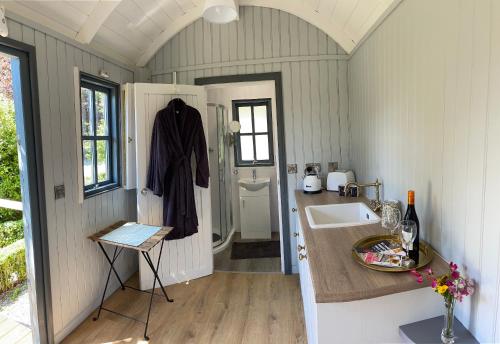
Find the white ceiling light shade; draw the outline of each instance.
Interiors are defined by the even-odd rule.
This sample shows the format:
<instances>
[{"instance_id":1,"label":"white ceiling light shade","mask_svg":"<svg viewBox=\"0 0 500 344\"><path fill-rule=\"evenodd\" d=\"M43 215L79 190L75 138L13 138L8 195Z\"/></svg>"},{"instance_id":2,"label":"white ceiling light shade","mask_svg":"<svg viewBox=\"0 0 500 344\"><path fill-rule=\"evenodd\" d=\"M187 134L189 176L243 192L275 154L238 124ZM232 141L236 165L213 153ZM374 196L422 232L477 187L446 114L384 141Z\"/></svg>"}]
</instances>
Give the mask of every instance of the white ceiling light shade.
<instances>
[{"instance_id":1,"label":"white ceiling light shade","mask_svg":"<svg viewBox=\"0 0 500 344\"><path fill-rule=\"evenodd\" d=\"M231 22L238 19L239 17L238 5L237 0L206 0L203 12L204 19L212 23L223 24Z\"/></svg>"}]
</instances>

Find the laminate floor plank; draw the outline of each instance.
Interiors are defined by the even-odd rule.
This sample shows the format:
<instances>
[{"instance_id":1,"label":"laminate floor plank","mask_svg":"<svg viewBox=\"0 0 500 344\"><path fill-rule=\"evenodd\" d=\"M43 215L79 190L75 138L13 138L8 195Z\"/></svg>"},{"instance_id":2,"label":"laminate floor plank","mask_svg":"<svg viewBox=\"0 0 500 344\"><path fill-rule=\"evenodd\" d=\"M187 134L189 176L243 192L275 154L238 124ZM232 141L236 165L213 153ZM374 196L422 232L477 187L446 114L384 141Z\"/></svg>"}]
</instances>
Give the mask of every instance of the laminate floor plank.
<instances>
[{"instance_id":1,"label":"laminate floor plank","mask_svg":"<svg viewBox=\"0 0 500 344\"><path fill-rule=\"evenodd\" d=\"M155 296L148 334L150 338L149 343L195 343L215 343L219 344L232 343L307 343L298 275L285 275L274 273L239 273L215 272L213 275L194 280L188 284L184 283L166 287L169 296L175 299L175 303L168 303L160 297ZM147 343L143 338L144 325L104 311L98 321L92 321L95 312L64 340L63 344L76 343ZM105 306L132 316L145 319L149 299L148 295L130 290L118 290L105 302ZM136 274L127 284L138 285L138 279Z\"/></svg>"}]
</instances>

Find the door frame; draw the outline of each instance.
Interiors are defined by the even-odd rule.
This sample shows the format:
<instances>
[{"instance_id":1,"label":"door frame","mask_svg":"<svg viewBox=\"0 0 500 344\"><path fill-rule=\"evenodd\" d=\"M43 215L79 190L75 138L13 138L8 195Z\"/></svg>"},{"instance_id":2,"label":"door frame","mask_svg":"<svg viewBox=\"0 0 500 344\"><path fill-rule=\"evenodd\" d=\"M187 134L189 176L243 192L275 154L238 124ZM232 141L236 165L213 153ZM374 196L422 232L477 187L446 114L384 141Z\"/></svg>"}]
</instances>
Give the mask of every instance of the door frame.
<instances>
[{"instance_id":1,"label":"door frame","mask_svg":"<svg viewBox=\"0 0 500 344\"><path fill-rule=\"evenodd\" d=\"M284 274L292 274L292 269L290 239L290 223L288 207L289 200L288 197L288 185L286 181L288 181L286 159L285 126L283 104L282 72L270 72L268 73L261 73L236 75L218 76L197 78L193 81L195 85L204 86L214 84L249 82L262 81L274 81L275 86L277 131L280 187L282 223L282 227Z\"/></svg>"},{"instance_id":2,"label":"door frame","mask_svg":"<svg viewBox=\"0 0 500 344\"><path fill-rule=\"evenodd\" d=\"M0 37L0 51L19 58L19 71L20 77L19 84L22 94L22 109L21 120L23 124L21 128L16 127L19 137L25 139L18 143L25 148L26 156L22 166L26 166L27 188L23 190L23 196L28 195L30 226L24 230L29 232L25 237L26 251L32 253L33 260L27 259L27 277L31 286L30 291L35 294L30 296L31 300L36 299L36 304L30 307L36 307L35 319L31 319L34 341L42 344L54 342L49 261L48 238L43 160L40 111L39 106L36 55L35 47L9 38Z\"/></svg>"}]
</instances>

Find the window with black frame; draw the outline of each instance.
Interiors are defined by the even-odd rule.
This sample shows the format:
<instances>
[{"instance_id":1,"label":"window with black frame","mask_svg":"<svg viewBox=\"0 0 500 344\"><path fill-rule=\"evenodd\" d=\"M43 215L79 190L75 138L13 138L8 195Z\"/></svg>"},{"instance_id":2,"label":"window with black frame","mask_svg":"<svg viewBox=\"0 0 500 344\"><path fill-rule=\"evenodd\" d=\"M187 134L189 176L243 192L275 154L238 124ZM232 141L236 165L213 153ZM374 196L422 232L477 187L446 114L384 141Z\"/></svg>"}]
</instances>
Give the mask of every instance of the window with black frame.
<instances>
[{"instance_id":1,"label":"window with black frame","mask_svg":"<svg viewBox=\"0 0 500 344\"><path fill-rule=\"evenodd\" d=\"M255 99L251 100L233 100L233 118L240 123L241 127L240 132L236 134L235 147L235 166L241 167L250 166L270 166L274 165L272 127L272 122L271 99Z\"/></svg>"},{"instance_id":2,"label":"window with black frame","mask_svg":"<svg viewBox=\"0 0 500 344\"><path fill-rule=\"evenodd\" d=\"M82 73L80 83L82 149L84 193L86 197L119 187L119 145L118 88L117 84Z\"/></svg>"}]
</instances>

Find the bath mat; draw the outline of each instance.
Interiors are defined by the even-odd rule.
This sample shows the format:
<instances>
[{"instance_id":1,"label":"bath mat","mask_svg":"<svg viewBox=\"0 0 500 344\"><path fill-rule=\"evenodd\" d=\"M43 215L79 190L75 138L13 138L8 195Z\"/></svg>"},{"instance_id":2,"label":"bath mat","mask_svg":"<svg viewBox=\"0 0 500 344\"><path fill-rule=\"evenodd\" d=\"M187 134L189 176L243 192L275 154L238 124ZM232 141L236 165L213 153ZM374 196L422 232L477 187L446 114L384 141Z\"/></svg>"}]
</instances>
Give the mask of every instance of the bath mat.
<instances>
[{"instance_id":1,"label":"bath mat","mask_svg":"<svg viewBox=\"0 0 500 344\"><path fill-rule=\"evenodd\" d=\"M269 258L280 257L280 241L260 241L256 242L235 242L232 244L231 257L232 260L240 259L263 258Z\"/></svg>"}]
</instances>

